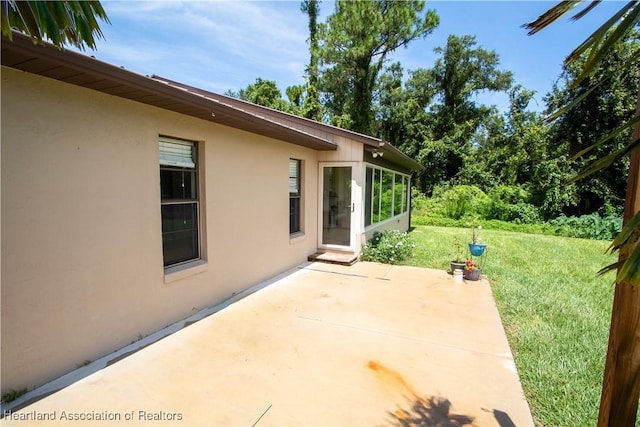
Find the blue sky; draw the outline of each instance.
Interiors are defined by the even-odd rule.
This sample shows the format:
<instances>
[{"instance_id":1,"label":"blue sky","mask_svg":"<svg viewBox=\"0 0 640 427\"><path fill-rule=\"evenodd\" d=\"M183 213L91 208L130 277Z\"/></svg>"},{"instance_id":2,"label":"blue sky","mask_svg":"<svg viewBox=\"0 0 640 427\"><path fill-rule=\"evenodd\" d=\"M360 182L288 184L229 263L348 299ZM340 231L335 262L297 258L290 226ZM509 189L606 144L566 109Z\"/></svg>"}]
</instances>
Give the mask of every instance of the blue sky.
<instances>
[{"instance_id":1,"label":"blue sky","mask_svg":"<svg viewBox=\"0 0 640 427\"><path fill-rule=\"evenodd\" d=\"M244 88L258 77L275 81L283 93L287 86L303 83L304 68L309 59L307 40L308 34L306 17L300 10L300 1L123 1L102 0L112 25L102 24L105 40L99 40L97 51L88 53L102 60L141 74L155 74L218 93ZM522 24L533 20L555 3L551 1L427 1L427 8L436 10L440 17L440 25L432 34L397 51L389 60L400 61L406 71L431 67L436 59L433 48L444 45L449 34L471 34L476 36L479 45L488 50L495 50L500 57L502 68L514 72L515 82L538 92L530 108L540 110L544 107L543 98L561 72L561 64L565 56L592 32L603 19L622 6L620 1L606 1L585 18L577 22L569 22L567 17L535 36L527 36ZM482 94L478 102L497 105L503 109L509 104L505 94ZM333 9L333 0L320 3L322 21Z\"/></svg>"}]
</instances>

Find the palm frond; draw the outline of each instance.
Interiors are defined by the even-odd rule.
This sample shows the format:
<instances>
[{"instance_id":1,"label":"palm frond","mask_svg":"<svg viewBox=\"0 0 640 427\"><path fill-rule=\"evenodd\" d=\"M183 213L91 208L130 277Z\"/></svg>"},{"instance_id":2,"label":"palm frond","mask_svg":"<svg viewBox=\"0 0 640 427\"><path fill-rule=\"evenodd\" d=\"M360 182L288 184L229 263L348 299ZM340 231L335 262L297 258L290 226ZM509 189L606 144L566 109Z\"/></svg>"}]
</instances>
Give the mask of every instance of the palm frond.
<instances>
[{"instance_id":1,"label":"palm frond","mask_svg":"<svg viewBox=\"0 0 640 427\"><path fill-rule=\"evenodd\" d=\"M597 272L597 275L603 275L611 271L617 270L624 265L625 261L626 260L619 260L617 261L604 267Z\"/></svg>"},{"instance_id":2,"label":"palm frond","mask_svg":"<svg viewBox=\"0 0 640 427\"><path fill-rule=\"evenodd\" d=\"M628 256L624 261L623 265L619 269L616 278L616 283L627 283L636 286L640 285L640 245L636 244L636 245Z\"/></svg>"},{"instance_id":3,"label":"palm frond","mask_svg":"<svg viewBox=\"0 0 640 427\"><path fill-rule=\"evenodd\" d=\"M556 119L566 112L579 103L590 94L608 79L604 79L599 81L594 85L584 92L575 98L569 103L563 107L557 110L545 118L545 122L549 123Z\"/></svg>"},{"instance_id":4,"label":"palm frond","mask_svg":"<svg viewBox=\"0 0 640 427\"><path fill-rule=\"evenodd\" d=\"M545 28L549 25L584 1L585 0L568 0L566 1L561 1L542 15L535 21L522 25L522 27L528 30L528 35L533 35Z\"/></svg>"},{"instance_id":5,"label":"palm frond","mask_svg":"<svg viewBox=\"0 0 640 427\"><path fill-rule=\"evenodd\" d=\"M54 16L56 12L55 8L61 5L53 1L51 5L40 2L34 2L32 6L35 13L38 25L43 35L49 38L54 45L60 45L63 39L63 34L61 30L64 25L68 25L68 21L64 20L58 21ZM50 8L54 10L51 14ZM59 25L61 21L63 26Z\"/></svg>"},{"instance_id":6,"label":"palm frond","mask_svg":"<svg viewBox=\"0 0 640 427\"><path fill-rule=\"evenodd\" d=\"M83 50L87 46L95 50L96 44L96 38L104 38L98 19L110 24L110 22L105 12L99 1L77 1L73 0L61 1L51 1L35 0L29 1L1 0L2 26L2 34L12 40L11 32L14 27L30 36L34 42L40 42L47 39L56 46L61 47L66 44L71 44Z\"/></svg>"},{"instance_id":7,"label":"palm frond","mask_svg":"<svg viewBox=\"0 0 640 427\"><path fill-rule=\"evenodd\" d=\"M592 145L580 151L573 155L568 159L574 160L580 157L594 149L600 146L611 139L614 138L634 125L640 121L640 114L635 116L631 120L615 129L611 132Z\"/></svg>"},{"instance_id":8,"label":"palm frond","mask_svg":"<svg viewBox=\"0 0 640 427\"><path fill-rule=\"evenodd\" d=\"M583 179L603 169L608 167L612 164L640 147L640 138L632 140L633 141L621 149L608 155L595 160L576 176L575 176L568 181L568 184L572 184L579 180Z\"/></svg>"},{"instance_id":9,"label":"palm frond","mask_svg":"<svg viewBox=\"0 0 640 427\"><path fill-rule=\"evenodd\" d=\"M604 41L596 48L592 48L585 64L583 65L581 74L573 81L572 86L575 87L596 69L603 57L609 52L613 45L620 41L638 22L640 18L640 1L634 1L635 5L627 11L619 24L609 33Z\"/></svg>"},{"instance_id":10,"label":"palm frond","mask_svg":"<svg viewBox=\"0 0 640 427\"><path fill-rule=\"evenodd\" d=\"M13 7L17 15L12 15L16 18L16 22L10 24L18 25L18 28L24 29L31 38L40 40L42 38L36 16L29 2L13 1Z\"/></svg>"},{"instance_id":11,"label":"palm frond","mask_svg":"<svg viewBox=\"0 0 640 427\"><path fill-rule=\"evenodd\" d=\"M633 286L640 286L640 246L637 246L628 258L617 261L603 268L596 273L599 275L603 275L611 271L617 270L616 279L616 283L627 283Z\"/></svg>"},{"instance_id":12,"label":"palm frond","mask_svg":"<svg viewBox=\"0 0 640 427\"><path fill-rule=\"evenodd\" d=\"M638 212L627 222L623 228L610 245L609 250L612 253L618 250L624 246L640 241L640 212Z\"/></svg>"},{"instance_id":13,"label":"palm frond","mask_svg":"<svg viewBox=\"0 0 640 427\"><path fill-rule=\"evenodd\" d=\"M628 221L609 247L608 252L614 253L619 250L625 257L601 269L597 274L604 274L610 271L617 270L616 283L627 283L636 286L640 285L640 212L638 212Z\"/></svg>"},{"instance_id":14,"label":"palm frond","mask_svg":"<svg viewBox=\"0 0 640 427\"><path fill-rule=\"evenodd\" d=\"M588 50L598 45L606 34L616 22L618 22L633 5L637 1L633 0L625 5L615 14L599 27L565 58L564 64L566 65L576 60L584 53Z\"/></svg>"},{"instance_id":15,"label":"palm frond","mask_svg":"<svg viewBox=\"0 0 640 427\"><path fill-rule=\"evenodd\" d=\"M12 35L10 22L9 17L9 5L7 0L2 0L0 4L1 10L1 23L2 35L6 37L10 40L12 40Z\"/></svg>"},{"instance_id":16,"label":"palm frond","mask_svg":"<svg viewBox=\"0 0 640 427\"><path fill-rule=\"evenodd\" d=\"M591 3L587 6L581 11L577 13L569 19L573 20L571 21L576 21L580 19L586 15L599 4L600 4L602 0L591 0Z\"/></svg>"}]
</instances>

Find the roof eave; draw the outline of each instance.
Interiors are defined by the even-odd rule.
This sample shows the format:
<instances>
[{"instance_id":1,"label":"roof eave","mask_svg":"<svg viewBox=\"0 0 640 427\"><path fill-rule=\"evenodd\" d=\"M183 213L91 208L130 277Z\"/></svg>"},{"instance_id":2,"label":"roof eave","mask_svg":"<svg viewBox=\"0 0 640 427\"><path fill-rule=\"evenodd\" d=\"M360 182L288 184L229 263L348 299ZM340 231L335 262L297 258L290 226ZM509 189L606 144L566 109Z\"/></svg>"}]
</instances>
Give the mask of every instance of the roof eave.
<instances>
[{"instance_id":1,"label":"roof eave","mask_svg":"<svg viewBox=\"0 0 640 427\"><path fill-rule=\"evenodd\" d=\"M379 147L381 140L377 138L310 119L264 106L256 104L226 95L211 92L198 88L157 75L152 75L151 78L165 83L169 85L182 88L190 92L198 93L245 111L251 111L273 116L281 117L289 121L318 130L347 138L364 144L368 146Z\"/></svg>"},{"instance_id":2,"label":"roof eave","mask_svg":"<svg viewBox=\"0 0 640 427\"><path fill-rule=\"evenodd\" d=\"M395 147L389 143L382 141L380 147L386 158L393 162L405 167L411 171L420 172L425 169L422 165L415 160L403 153Z\"/></svg>"},{"instance_id":3,"label":"roof eave","mask_svg":"<svg viewBox=\"0 0 640 427\"><path fill-rule=\"evenodd\" d=\"M57 80L150 105L258 134L316 150L337 150L337 144L312 134L281 124L231 105L219 102L163 83L147 76L141 75L76 52L59 49L49 44L35 44L24 34L13 32L13 42L2 36L2 65L34 74L56 79L55 77L47 76L46 71L36 72L29 70L29 62L39 60L48 61L60 67L65 67L80 73L86 73L93 77L99 77L135 91L143 91L147 99L151 96L158 96L165 100L175 103L173 108L164 107L145 100L123 95L117 95L76 82L69 82L62 78ZM25 57L21 63L9 65L5 64L5 52L21 55ZM198 114L179 112L181 106L198 108ZM217 117L225 118L227 122L222 124Z\"/></svg>"}]
</instances>

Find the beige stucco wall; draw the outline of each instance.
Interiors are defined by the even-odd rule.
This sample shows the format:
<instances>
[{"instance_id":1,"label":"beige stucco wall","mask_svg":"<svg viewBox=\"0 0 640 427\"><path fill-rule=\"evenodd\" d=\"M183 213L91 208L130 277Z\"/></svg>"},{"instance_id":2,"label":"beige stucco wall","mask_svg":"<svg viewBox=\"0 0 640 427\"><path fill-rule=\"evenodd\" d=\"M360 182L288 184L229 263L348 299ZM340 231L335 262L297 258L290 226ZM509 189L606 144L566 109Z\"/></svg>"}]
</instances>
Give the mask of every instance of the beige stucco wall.
<instances>
[{"instance_id":1,"label":"beige stucco wall","mask_svg":"<svg viewBox=\"0 0 640 427\"><path fill-rule=\"evenodd\" d=\"M317 178L320 153L304 148L2 67L1 191L2 259L1 281L2 391L39 385L68 371L87 360L93 360L207 306L215 305L240 291L306 260L317 248ZM158 135L164 135L199 141L204 155L203 202L206 263L183 278L165 283L162 255L158 153ZM303 159L304 235L292 240L289 235L288 162L290 157Z\"/></svg>"}]
</instances>

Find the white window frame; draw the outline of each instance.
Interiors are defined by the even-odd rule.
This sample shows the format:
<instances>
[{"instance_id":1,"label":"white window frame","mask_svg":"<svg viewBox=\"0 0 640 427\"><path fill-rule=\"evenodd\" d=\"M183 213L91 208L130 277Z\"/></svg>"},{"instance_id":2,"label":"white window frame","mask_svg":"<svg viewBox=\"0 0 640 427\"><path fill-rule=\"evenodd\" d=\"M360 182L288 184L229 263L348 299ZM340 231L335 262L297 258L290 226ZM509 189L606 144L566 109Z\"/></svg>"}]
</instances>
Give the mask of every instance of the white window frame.
<instances>
[{"instance_id":1,"label":"white window frame","mask_svg":"<svg viewBox=\"0 0 640 427\"><path fill-rule=\"evenodd\" d=\"M408 209L410 175L374 164L369 163L365 163L364 185L363 198L363 206L366 201L366 192L370 191L371 198L370 211L370 224L365 224L365 230L393 220L407 213ZM382 190L383 172L386 171L392 173L393 179L392 178L391 209L392 217L376 222L374 220L376 213L374 210L374 202L375 198L374 194L376 169L380 171L380 176L377 213L379 219L382 208ZM396 174L402 176L402 180L401 184L403 189L404 197L401 201L401 206L400 213L393 215L395 202L395 192ZM371 188L367 190L366 169L371 167L372 173Z\"/></svg>"}]
</instances>

